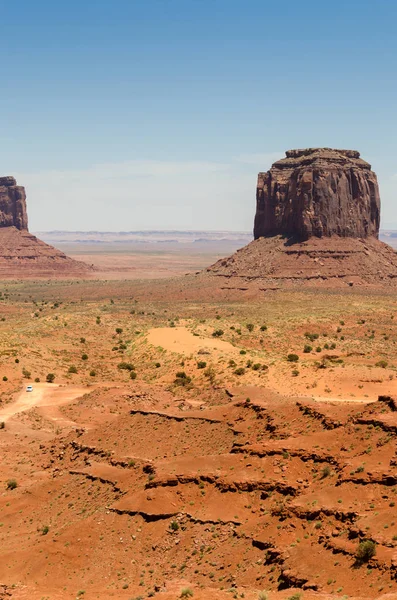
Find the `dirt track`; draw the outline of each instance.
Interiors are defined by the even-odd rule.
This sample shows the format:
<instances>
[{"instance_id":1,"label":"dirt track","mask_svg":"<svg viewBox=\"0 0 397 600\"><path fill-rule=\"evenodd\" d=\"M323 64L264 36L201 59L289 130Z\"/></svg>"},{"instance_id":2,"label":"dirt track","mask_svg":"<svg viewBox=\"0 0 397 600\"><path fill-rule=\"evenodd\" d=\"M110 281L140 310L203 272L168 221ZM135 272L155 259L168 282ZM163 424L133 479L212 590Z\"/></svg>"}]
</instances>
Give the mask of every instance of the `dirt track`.
<instances>
[{"instance_id":1,"label":"dirt track","mask_svg":"<svg viewBox=\"0 0 397 600\"><path fill-rule=\"evenodd\" d=\"M33 385L33 392L26 392L26 386L17 398L17 400L0 411L0 420L5 422L15 415L28 410L34 407L43 407L43 409L48 409L49 417L54 421L52 407L56 407L67 404L86 392L86 388L79 386L73 386L63 387L56 384L50 384L38 383ZM48 411L44 410L44 413Z\"/></svg>"}]
</instances>

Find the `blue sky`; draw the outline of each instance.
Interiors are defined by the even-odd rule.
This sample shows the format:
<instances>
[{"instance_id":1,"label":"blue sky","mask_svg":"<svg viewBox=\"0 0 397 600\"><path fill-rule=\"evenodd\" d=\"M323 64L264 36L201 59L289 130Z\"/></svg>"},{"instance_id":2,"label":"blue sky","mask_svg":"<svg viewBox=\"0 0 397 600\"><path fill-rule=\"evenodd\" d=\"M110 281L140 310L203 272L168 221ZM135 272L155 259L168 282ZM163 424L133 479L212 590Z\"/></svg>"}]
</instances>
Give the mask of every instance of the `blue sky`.
<instances>
[{"instance_id":1,"label":"blue sky","mask_svg":"<svg viewBox=\"0 0 397 600\"><path fill-rule=\"evenodd\" d=\"M2 84L0 98L1 139L0 154L1 174L15 174L27 190L31 230L68 229L74 230L211 229L247 230L252 228L257 171L266 169L289 148L315 146L357 148L377 172L381 186L383 227L397 227L397 38L395 31L397 4L394 0L269 1L265 0L77 0L62 1L0 0L2 23L0 46Z\"/></svg>"}]
</instances>

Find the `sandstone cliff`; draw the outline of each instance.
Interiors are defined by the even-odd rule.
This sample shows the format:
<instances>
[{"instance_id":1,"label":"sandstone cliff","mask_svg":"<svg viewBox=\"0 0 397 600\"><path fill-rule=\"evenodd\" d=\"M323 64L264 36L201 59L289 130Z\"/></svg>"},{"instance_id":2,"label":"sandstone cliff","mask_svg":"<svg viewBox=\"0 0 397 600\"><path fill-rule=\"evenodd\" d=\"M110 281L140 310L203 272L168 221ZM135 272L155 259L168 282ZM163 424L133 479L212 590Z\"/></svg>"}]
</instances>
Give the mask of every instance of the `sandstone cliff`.
<instances>
[{"instance_id":1,"label":"sandstone cliff","mask_svg":"<svg viewBox=\"0 0 397 600\"><path fill-rule=\"evenodd\" d=\"M360 158L359 152L351 150L337 150L326 148L311 148L303 150L291 150L286 152L286 157L274 163L269 171L258 175L256 212L254 228L254 239L265 236L286 235L302 241L314 236L319 237L328 237L334 235L359 238L378 237L380 217L380 200L377 179L369 164Z\"/></svg>"},{"instance_id":2,"label":"sandstone cliff","mask_svg":"<svg viewBox=\"0 0 397 600\"><path fill-rule=\"evenodd\" d=\"M26 205L26 196L24 187L17 185L16 181L13 177L7 176L5 177L0 177L0 227L8 227L13 226L20 230L28 230L28 223Z\"/></svg>"}]
</instances>

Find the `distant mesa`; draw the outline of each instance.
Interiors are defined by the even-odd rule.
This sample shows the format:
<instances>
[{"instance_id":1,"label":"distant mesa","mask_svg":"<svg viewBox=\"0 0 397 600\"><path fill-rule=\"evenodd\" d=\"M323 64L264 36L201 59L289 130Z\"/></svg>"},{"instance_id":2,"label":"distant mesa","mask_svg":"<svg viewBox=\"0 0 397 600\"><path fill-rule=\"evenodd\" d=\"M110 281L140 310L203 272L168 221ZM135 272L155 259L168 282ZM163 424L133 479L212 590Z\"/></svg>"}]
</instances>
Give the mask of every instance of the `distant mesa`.
<instances>
[{"instance_id":1,"label":"distant mesa","mask_svg":"<svg viewBox=\"0 0 397 600\"><path fill-rule=\"evenodd\" d=\"M43 242L29 233L26 203L26 195L24 187L17 185L15 178L9 176L0 178L0 278L53 277L63 277L88 274L93 268L84 263L74 260L55 248Z\"/></svg>"},{"instance_id":2,"label":"distant mesa","mask_svg":"<svg viewBox=\"0 0 397 600\"><path fill-rule=\"evenodd\" d=\"M323 148L309 148L286 151L286 157L274 163L269 171L258 175L254 229L254 241L230 257L219 261L207 270L210 274L230 278L244 278L248 280L265 280L274 284L295 284L380 285L397 285L397 253L391 248L378 240L380 219L380 199L377 178L369 163L361 159L358 151Z\"/></svg>"}]
</instances>

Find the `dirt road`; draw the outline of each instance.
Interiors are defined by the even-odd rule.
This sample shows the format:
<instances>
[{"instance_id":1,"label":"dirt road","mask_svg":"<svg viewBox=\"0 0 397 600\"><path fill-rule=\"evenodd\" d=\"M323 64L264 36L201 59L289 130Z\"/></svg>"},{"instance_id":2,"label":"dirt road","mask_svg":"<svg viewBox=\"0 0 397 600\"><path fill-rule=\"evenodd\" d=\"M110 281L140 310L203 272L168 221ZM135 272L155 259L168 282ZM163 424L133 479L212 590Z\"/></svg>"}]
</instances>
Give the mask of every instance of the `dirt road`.
<instances>
[{"instance_id":1,"label":"dirt road","mask_svg":"<svg viewBox=\"0 0 397 600\"><path fill-rule=\"evenodd\" d=\"M80 386L67 386L63 387L56 384L34 383L32 392L26 392L26 386L18 396L15 402L8 405L0 411L0 421L6 422L14 415L30 409L33 407L39 407L48 408L48 412L52 413L53 407L57 407L68 403L87 392L87 388Z\"/></svg>"}]
</instances>

